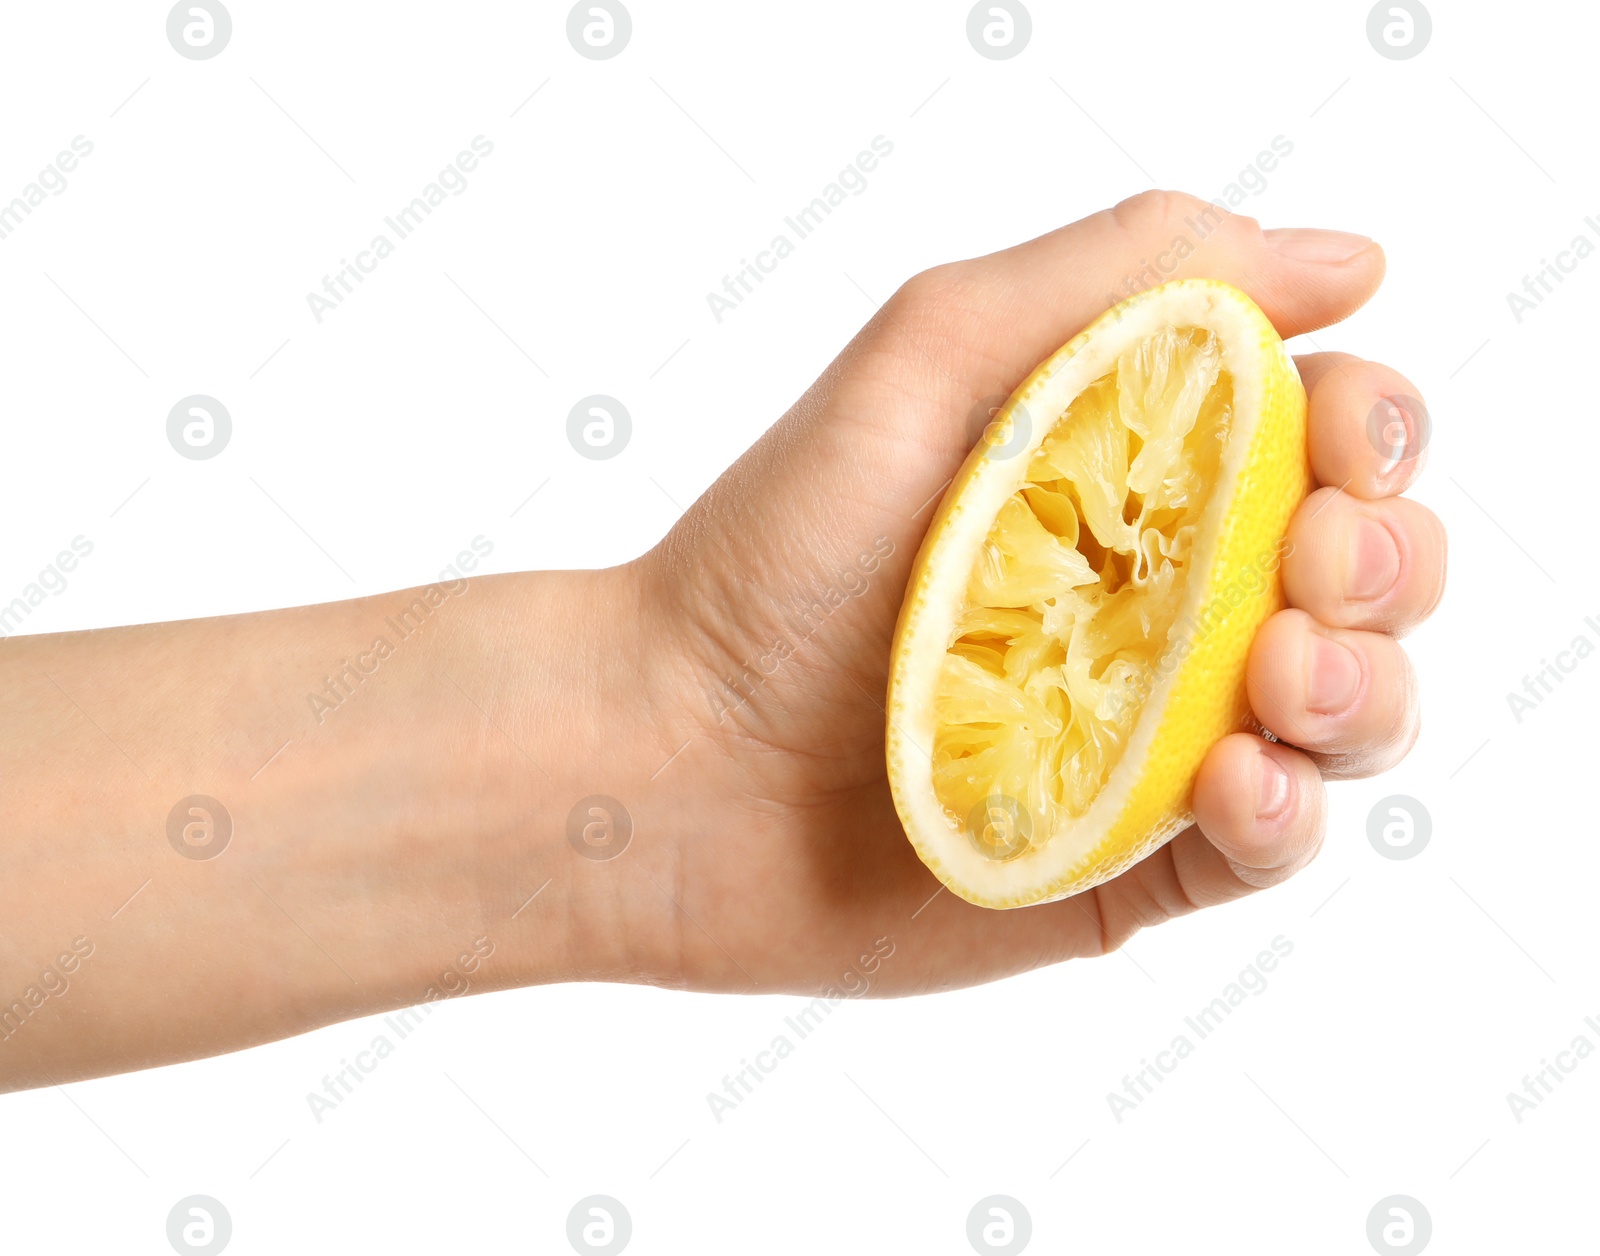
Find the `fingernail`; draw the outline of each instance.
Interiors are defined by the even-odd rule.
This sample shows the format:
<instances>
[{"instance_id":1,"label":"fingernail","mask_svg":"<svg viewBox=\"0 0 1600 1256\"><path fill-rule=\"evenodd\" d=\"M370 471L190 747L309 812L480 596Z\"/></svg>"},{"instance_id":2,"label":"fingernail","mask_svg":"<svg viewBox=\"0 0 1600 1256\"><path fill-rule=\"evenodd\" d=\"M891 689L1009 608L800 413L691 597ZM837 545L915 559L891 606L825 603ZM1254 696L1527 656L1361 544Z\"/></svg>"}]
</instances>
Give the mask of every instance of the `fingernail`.
<instances>
[{"instance_id":1,"label":"fingernail","mask_svg":"<svg viewBox=\"0 0 1600 1256\"><path fill-rule=\"evenodd\" d=\"M1296 228L1280 228L1264 231L1264 237L1273 249L1301 262L1332 265L1347 262L1370 247L1373 243L1370 238L1356 234L1322 229Z\"/></svg>"},{"instance_id":2,"label":"fingernail","mask_svg":"<svg viewBox=\"0 0 1600 1256\"><path fill-rule=\"evenodd\" d=\"M1279 761L1269 753L1264 751L1259 755L1261 767L1258 783L1258 800L1255 817L1261 821L1275 820L1287 810L1291 783L1289 774Z\"/></svg>"},{"instance_id":3,"label":"fingernail","mask_svg":"<svg viewBox=\"0 0 1600 1256\"><path fill-rule=\"evenodd\" d=\"M1352 526L1348 542L1348 565L1346 582L1346 599L1356 601L1373 601L1388 593L1398 578L1400 567L1400 555L1394 536L1382 523L1366 518L1357 518Z\"/></svg>"},{"instance_id":4,"label":"fingernail","mask_svg":"<svg viewBox=\"0 0 1600 1256\"><path fill-rule=\"evenodd\" d=\"M1308 708L1313 714L1333 715L1347 710L1355 701L1361 680L1361 667L1355 655L1343 645L1325 636L1314 635L1312 639L1308 688Z\"/></svg>"}]
</instances>

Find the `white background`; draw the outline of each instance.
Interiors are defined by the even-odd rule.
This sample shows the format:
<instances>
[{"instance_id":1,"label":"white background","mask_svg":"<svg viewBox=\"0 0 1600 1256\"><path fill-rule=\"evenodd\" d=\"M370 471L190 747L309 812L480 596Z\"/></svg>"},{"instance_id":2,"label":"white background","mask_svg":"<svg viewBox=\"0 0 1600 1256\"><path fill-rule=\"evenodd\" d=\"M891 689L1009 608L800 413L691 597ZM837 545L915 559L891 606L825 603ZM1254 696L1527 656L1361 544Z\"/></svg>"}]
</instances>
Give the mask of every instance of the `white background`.
<instances>
[{"instance_id":1,"label":"white background","mask_svg":"<svg viewBox=\"0 0 1600 1256\"><path fill-rule=\"evenodd\" d=\"M1432 42L1411 61L1381 58L1366 39L1367 4L1034 4L1032 42L1012 61L977 56L960 2L632 3L633 41L613 61L584 60L565 39L566 4L332 5L236 0L232 43L213 61L186 61L166 42L164 4L6 5L0 17L0 201L15 195L78 134L95 145L68 183L0 243L1 602L79 533L95 551L26 629L54 631L329 600L425 582L476 534L494 541L490 570L603 565L638 554L797 396L883 297L918 268L1029 238L1153 184L1214 196L1280 134L1294 150L1242 210L1270 225L1332 226L1373 234L1388 250L1389 279L1370 309L1315 341L1392 362L1420 385L1434 413L1432 464L1417 493L1451 528L1451 587L1438 617L1410 641L1425 692L1425 733L1409 761L1383 779L1334 786L1329 842L1317 864L1284 888L1138 936L1125 953L936 998L848 1002L721 1125L704 1097L776 1033L800 999L693 996L605 986L534 989L450 1002L319 1126L304 1097L377 1032L359 1021L221 1059L0 1099L0 1195L6 1251L166 1253L165 1215L183 1195L214 1195L233 1215L232 1252L564 1252L568 1208L596 1191L622 1199L635 1221L631 1252L961 1252L973 1202L997 1192L1023 1201L1040 1251L1365 1252L1368 1210L1396 1192L1423 1201L1439 1253L1587 1249L1600 1055L1518 1124L1505 1097L1600 1014L1600 970L1593 937L1592 727L1600 661L1589 661L1518 724L1505 697L1600 612L1591 569L1598 438L1590 383L1600 260L1588 260L1519 324L1505 298L1600 210L1591 120L1595 15L1572 6L1434 4ZM704 297L879 134L895 149L855 196L719 326ZM480 133L495 149L455 196L319 326L306 297ZM1120 1124L1105 1098L1279 934L1294 946L1269 983ZM618 396L634 416L632 444L611 462L580 459L564 438L568 407L591 392ZM235 423L230 447L211 462L179 459L164 438L167 410L193 392L222 399ZM1411 795L1432 815L1432 843L1410 861L1382 859L1366 839L1368 811L1389 794Z\"/></svg>"}]
</instances>

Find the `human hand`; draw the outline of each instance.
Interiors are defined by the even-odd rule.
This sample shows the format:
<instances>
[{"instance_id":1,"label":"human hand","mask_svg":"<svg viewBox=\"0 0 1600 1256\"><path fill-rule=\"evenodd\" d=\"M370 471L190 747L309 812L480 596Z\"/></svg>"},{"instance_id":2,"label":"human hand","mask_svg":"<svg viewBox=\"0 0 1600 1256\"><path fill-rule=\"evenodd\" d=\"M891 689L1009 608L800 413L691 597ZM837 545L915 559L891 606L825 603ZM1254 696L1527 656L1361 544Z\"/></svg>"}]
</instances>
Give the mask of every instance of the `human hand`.
<instances>
[{"instance_id":1,"label":"human hand","mask_svg":"<svg viewBox=\"0 0 1600 1256\"><path fill-rule=\"evenodd\" d=\"M0 827L12 833L6 981L0 1090L211 1055L344 1019L478 991L565 980L623 980L713 990L910 993L969 984L1116 947L1142 927L1282 881L1315 855L1326 814L1322 779L1381 772L1407 751L1419 725L1413 676L1394 638L1428 615L1443 591L1445 538L1433 514L1401 498L1421 459L1388 465L1366 430L1376 404L1417 391L1390 368L1331 353L1302 358L1315 490L1291 522L1282 576L1290 605L1259 630L1248 665L1251 705L1280 743L1235 733L1212 748L1193 791L1195 824L1134 868L1085 895L1009 912L977 908L943 891L903 836L885 777L883 701L893 629L911 565L937 501L998 400L1134 282L1211 275L1248 292L1286 338L1343 319L1374 293L1384 264L1375 244L1332 232L1269 232L1230 216L1197 240L1201 201L1149 193L1023 246L919 274L893 296L798 403L642 559L611 570L464 577L452 568L426 589L240 616L16 638L0 654ZM94 919L116 920L70 1000L45 999L32 963ZM197 799L226 814L232 838L208 852L180 850L171 818ZM595 851L581 827L595 796L625 802L633 840ZM1187 231L1194 251L1160 276L1143 259L1163 259ZM353 671L349 654L378 637L382 648ZM306 703L308 687L324 694L334 713Z\"/></svg>"},{"instance_id":2,"label":"human hand","mask_svg":"<svg viewBox=\"0 0 1600 1256\"><path fill-rule=\"evenodd\" d=\"M1290 606L1261 627L1249 658L1251 707L1279 744L1242 732L1219 741L1204 762L1194 790L1194 824L1132 869L1088 894L1019 911L989 912L944 893L904 838L885 780L883 702L891 637L911 564L940 495L975 441L988 412L1043 359L1134 286L1194 275L1227 280L1251 295L1285 338L1341 321L1368 300L1383 278L1383 254L1372 241L1331 231L1270 231L1180 194L1147 193L1041 238L991 256L934 268L905 283L790 411L698 501L661 545L634 565L646 601L669 626L650 653L672 696L669 739L685 758L636 799L635 822L668 839L669 852L640 842L639 865L674 904L661 924L671 937L648 979L698 988L824 990L891 945L895 956L869 980L883 994L965 985L1117 947L1138 929L1278 883L1310 861L1322 842L1326 808L1323 779L1367 776L1390 768L1413 744L1420 720L1413 672L1395 639L1432 612L1444 588L1445 535L1433 513L1398 496L1420 471L1420 455L1391 466L1367 434L1368 416L1383 399L1419 395L1395 370L1338 353L1297 359L1309 399L1309 447L1317 488L1292 519L1282 574ZM1193 250L1169 270L1179 237ZM1406 448L1420 454L1414 415Z\"/></svg>"}]
</instances>

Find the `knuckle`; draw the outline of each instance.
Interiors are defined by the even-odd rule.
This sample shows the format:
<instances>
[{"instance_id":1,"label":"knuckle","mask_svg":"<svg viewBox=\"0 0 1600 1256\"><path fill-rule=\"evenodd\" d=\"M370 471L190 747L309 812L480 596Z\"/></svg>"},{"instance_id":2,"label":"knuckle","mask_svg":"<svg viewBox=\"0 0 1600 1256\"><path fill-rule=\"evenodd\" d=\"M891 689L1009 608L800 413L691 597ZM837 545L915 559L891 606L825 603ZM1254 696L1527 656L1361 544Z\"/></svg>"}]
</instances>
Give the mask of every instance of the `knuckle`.
<instances>
[{"instance_id":1,"label":"knuckle","mask_svg":"<svg viewBox=\"0 0 1600 1256\"><path fill-rule=\"evenodd\" d=\"M1138 193L1118 203L1109 213L1130 237L1165 239L1175 235L1197 232L1201 238L1209 239L1219 234L1232 238L1252 237L1260 234L1260 225L1254 218L1234 213L1219 202L1205 200L1198 196L1182 191L1152 189Z\"/></svg>"},{"instance_id":2,"label":"knuckle","mask_svg":"<svg viewBox=\"0 0 1600 1256\"><path fill-rule=\"evenodd\" d=\"M1287 607L1271 615L1258 629L1247 660L1247 673L1254 683L1272 683L1281 669L1273 665L1282 659L1298 657L1305 647L1305 642L1315 621L1309 613L1297 607Z\"/></svg>"},{"instance_id":3,"label":"knuckle","mask_svg":"<svg viewBox=\"0 0 1600 1256\"><path fill-rule=\"evenodd\" d=\"M918 272L902 283L887 303L896 314L915 317L936 316L964 306L972 297L974 286L974 277L966 263L957 262L938 265Z\"/></svg>"},{"instance_id":4,"label":"knuckle","mask_svg":"<svg viewBox=\"0 0 1600 1256\"><path fill-rule=\"evenodd\" d=\"M1327 512L1345 509L1349 502L1339 503L1339 499L1347 496L1338 486L1322 486L1315 489L1304 499L1293 518L1292 523L1296 531L1314 528L1325 516Z\"/></svg>"},{"instance_id":5,"label":"knuckle","mask_svg":"<svg viewBox=\"0 0 1600 1256\"><path fill-rule=\"evenodd\" d=\"M970 263L957 262L943 264L918 272L902 283L884 304L875 320L880 337L889 345L915 344L923 353L929 343L940 344L959 340L978 314L982 304L981 275Z\"/></svg>"},{"instance_id":6,"label":"knuckle","mask_svg":"<svg viewBox=\"0 0 1600 1256\"><path fill-rule=\"evenodd\" d=\"M1112 208L1111 215L1125 230L1133 234L1143 234L1153 229L1168 226L1205 209L1214 207L1197 197L1185 192L1151 189L1143 191L1125 199Z\"/></svg>"},{"instance_id":7,"label":"knuckle","mask_svg":"<svg viewBox=\"0 0 1600 1256\"><path fill-rule=\"evenodd\" d=\"M1230 858L1227 865L1236 880L1248 890L1255 891L1273 888L1293 875L1298 869L1298 865L1294 863L1282 865L1258 867Z\"/></svg>"},{"instance_id":8,"label":"knuckle","mask_svg":"<svg viewBox=\"0 0 1600 1256\"><path fill-rule=\"evenodd\" d=\"M1285 533L1287 548L1282 552L1281 571L1286 582L1307 589L1328 564L1330 537L1342 523L1341 515L1350 508L1348 503L1335 500L1342 495L1339 489L1319 488L1311 493L1296 510Z\"/></svg>"},{"instance_id":9,"label":"knuckle","mask_svg":"<svg viewBox=\"0 0 1600 1256\"><path fill-rule=\"evenodd\" d=\"M1241 239L1258 239L1262 233L1260 221L1252 216L1230 212L1221 229Z\"/></svg>"}]
</instances>

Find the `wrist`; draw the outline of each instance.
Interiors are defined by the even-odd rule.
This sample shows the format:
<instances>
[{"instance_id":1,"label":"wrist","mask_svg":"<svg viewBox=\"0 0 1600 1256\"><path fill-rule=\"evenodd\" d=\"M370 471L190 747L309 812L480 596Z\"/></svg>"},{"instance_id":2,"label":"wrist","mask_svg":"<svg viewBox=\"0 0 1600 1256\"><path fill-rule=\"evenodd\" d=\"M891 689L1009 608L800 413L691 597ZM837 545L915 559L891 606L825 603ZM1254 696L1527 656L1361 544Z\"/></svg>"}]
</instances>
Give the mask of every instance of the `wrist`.
<instances>
[{"instance_id":1,"label":"wrist","mask_svg":"<svg viewBox=\"0 0 1600 1256\"><path fill-rule=\"evenodd\" d=\"M676 678L669 629L649 599L638 563L597 571L523 573L474 581L456 631L443 646L447 691L438 695L449 747L437 793L457 822L412 858L446 864L420 880L457 886L451 930L489 939L495 949L472 988L489 989L565 980L672 980L675 930L670 889L677 876L676 837L688 817L688 774L673 775L690 755L683 687ZM413 965L407 980L428 976ZM430 943L435 957L443 936Z\"/></svg>"}]
</instances>

